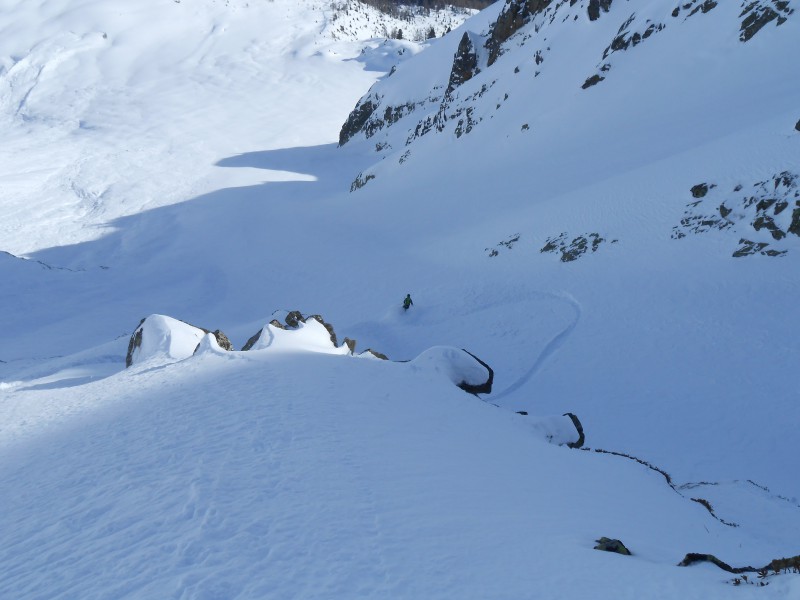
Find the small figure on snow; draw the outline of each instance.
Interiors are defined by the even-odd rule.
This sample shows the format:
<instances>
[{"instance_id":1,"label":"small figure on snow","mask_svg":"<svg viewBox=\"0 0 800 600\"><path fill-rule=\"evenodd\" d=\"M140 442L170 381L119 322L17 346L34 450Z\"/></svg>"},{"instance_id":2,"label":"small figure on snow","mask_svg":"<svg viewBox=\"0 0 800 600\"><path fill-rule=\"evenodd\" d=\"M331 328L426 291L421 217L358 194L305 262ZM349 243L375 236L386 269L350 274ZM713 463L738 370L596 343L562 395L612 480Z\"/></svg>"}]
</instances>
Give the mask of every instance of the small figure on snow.
<instances>
[{"instance_id":1,"label":"small figure on snow","mask_svg":"<svg viewBox=\"0 0 800 600\"><path fill-rule=\"evenodd\" d=\"M403 302L403 309L407 311L409 307L413 305L413 302L411 298L410 294L407 294Z\"/></svg>"}]
</instances>

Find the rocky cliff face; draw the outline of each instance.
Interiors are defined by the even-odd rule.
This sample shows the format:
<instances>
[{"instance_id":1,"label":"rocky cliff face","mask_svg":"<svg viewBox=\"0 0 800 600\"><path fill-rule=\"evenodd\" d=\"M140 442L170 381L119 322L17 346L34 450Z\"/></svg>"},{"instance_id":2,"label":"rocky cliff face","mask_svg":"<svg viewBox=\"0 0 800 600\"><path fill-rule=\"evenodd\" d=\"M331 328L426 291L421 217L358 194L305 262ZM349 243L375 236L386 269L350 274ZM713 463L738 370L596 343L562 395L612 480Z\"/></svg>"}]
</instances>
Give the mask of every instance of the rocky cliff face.
<instances>
[{"instance_id":1,"label":"rocky cliff face","mask_svg":"<svg viewBox=\"0 0 800 600\"><path fill-rule=\"evenodd\" d=\"M508 77L508 70L495 65L504 54L514 48L514 74L519 74L525 65L535 64L533 76L538 77L544 70L543 64L552 53L574 53L573 64L594 63L576 86L586 90L612 77L617 57L632 51L658 34L687 26L700 17L708 18L719 12L720 27L737 33L740 43L746 43L770 26L780 27L796 14L793 0L744 0L734 14L728 4L724 15L718 0L688 0L679 4L656 0L633 7L628 3L609 0L507 0L491 7L442 40L427 52L450 54L449 72L442 71L438 76L439 83L425 89L408 90L405 102L389 101L386 96L396 97L396 93L387 94L397 76L390 77L378 83L360 100L343 125L340 137L340 146L361 135L369 139L392 128L394 135L384 134L376 147L379 152L410 143L431 131L446 131L445 122L452 123L453 131L464 133L485 119L481 100L487 91ZM571 35L570 28L581 27L599 40L605 38L602 53L586 57L584 48L570 50L568 42L551 43L552 35ZM454 97L454 89L470 81L470 86ZM701 49L703 39L689 38ZM472 115L468 121L460 117L468 113Z\"/></svg>"}]
</instances>

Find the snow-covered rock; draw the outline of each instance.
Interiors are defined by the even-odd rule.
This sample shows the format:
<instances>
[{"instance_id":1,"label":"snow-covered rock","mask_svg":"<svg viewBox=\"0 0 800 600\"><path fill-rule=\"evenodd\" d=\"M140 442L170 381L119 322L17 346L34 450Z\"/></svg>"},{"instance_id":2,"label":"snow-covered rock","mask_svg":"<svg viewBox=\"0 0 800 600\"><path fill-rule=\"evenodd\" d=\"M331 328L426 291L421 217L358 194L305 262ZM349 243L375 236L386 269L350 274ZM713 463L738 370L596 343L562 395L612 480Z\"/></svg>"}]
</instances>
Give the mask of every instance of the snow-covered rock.
<instances>
[{"instance_id":1,"label":"snow-covered rock","mask_svg":"<svg viewBox=\"0 0 800 600\"><path fill-rule=\"evenodd\" d=\"M410 362L412 369L442 375L458 387L470 393L477 394L487 394L491 393L494 376L493 370L485 363L467 351L456 348L441 346L437 346L426 350Z\"/></svg>"},{"instance_id":2,"label":"snow-covered rock","mask_svg":"<svg viewBox=\"0 0 800 600\"><path fill-rule=\"evenodd\" d=\"M229 352L233 347L225 334L218 330L211 332L207 330L167 316L154 314L142 320L131 336L126 357L126 367L156 358L170 361L181 360L192 356L206 336L210 335L214 340L216 347Z\"/></svg>"},{"instance_id":3,"label":"snow-covered rock","mask_svg":"<svg viewBox=\"0 0 800 600\"><path fill-rule=\"evenodd\" d=\"M285 325L276 320L272 321L251 337L242 349L244 351L255 351L268 350L272 352L308 352L345 355L353 353L348 344L337 345L337 338L332 326L319 315L304 316L298 311L290 311L285 317Z\"/></svg>"}]
</instances>

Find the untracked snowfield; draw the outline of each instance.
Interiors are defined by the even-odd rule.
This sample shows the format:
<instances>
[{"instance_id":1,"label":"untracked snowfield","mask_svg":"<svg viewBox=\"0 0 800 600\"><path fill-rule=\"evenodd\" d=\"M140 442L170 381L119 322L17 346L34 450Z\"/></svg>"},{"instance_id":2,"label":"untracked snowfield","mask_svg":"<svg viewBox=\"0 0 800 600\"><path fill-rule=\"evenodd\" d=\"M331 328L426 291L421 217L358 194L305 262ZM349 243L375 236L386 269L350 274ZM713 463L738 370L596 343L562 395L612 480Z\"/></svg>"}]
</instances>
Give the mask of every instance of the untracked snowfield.
<instances>
[{"instance_id":1,"label":"untracked snowfield","mask_svg":"<svg viewBox=\"0 0 800 600\"><path fill-rule=\"evenodd\" d=\"M800 166L800 84L793 74L799 49L798 14L741 43L738 2L677 19L671 2L652 0L629 22L630 3L615 1L597 22L587 19L587 2L558 3L506 43L506 54L479 72L444 100L454 54L465 31L486 36L506 3L500 2L430 44L372 38L379 14L366 12L344 24L328 2L312 0L138 0L0 0L0 598L9 599L562 598L800 598L800 575L785 573L743 581L711 564L677 567L687 553L713 554L735 568L800 555L800 479L797 466L800 250L795 233L778 239L748 221L691 233L691 225L772 199L788 203L777 224L790 228L797 188L777 177ZM146 315L164 315L227 334L237 351L259 330L265 336L248 351L223 352L197 329L180 338L181 323L157 316L130 369L125 367L130 335ZM337 147L341 125L367 91L397 113L389 123ZM495 370L492 393L472 395L454 385L465 370L462 347ZM335 327L339 348L310 329L261 329L292 310L321 315ZM667 26L603 64L602 52L617 33L662 22ZM568 411L579 416L587 437L582 451L561 445ZM745 236L787 253L732 257ZM577 237L603 240L573 261L561 261L562 251ZM345 336L388 356L388 361L353 355L341 344ZM623 540L633 557L592 550L602 536ZM416 137L416 126L438 114L443 127ZM454 131L468 109L475 120L469 134ZM595 71L607 78L586 90L580 86ZM400 305L409 292L415 303L407 312Z\"/></svg>"}]
</instances>

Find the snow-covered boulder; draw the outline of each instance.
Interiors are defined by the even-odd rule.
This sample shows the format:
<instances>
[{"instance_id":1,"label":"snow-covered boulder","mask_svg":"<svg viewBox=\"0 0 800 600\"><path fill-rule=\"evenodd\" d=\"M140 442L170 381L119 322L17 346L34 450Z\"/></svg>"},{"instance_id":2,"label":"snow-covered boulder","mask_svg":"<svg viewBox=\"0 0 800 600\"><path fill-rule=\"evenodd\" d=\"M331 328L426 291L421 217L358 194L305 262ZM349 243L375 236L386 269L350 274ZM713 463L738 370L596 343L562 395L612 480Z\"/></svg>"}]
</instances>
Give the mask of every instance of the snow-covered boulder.
<instances>
[{"instance_id":1,"label":"snow-covered boulder","mask_svg":"<svg viewBox=\"0 0 800 600\"><path fill-rule=\"evenodd\" d=\"M567 413L563 415L536 417L528 417L527 422L537 435L548 442L557 445L566 445L572 448L580 448L583 446L585 439L582 425L575 414Z\"/></svg>"},{"instance_id":2,"label":"snow-covered boulder","mask_svg":"<svg viewBox=\"0 0 800 600\"><path fill-rule=\"evenodd\" d=\"M425 351L416 358L410 362L412 368L441 373L461 389L473 394L491 394L494 373L490 366L467 351L457 348L442 346L436 346Z\"/></svg>"},{"instance_id":3,"label":"snow-covered boulder","mask_svg":"<svg viewBox=\"0 0 800 600\"><path fill-rule=\"evenodd\" d=\"M226 335L218 330L213 332L164 315L153 314L142 320L131 336L126 357L126 367L156 357L172 360L179 360L193 356L204 336L208 334L215 338L215 342L221 350L233 350L232 346Z\"/></svg>"}]
</instances>

